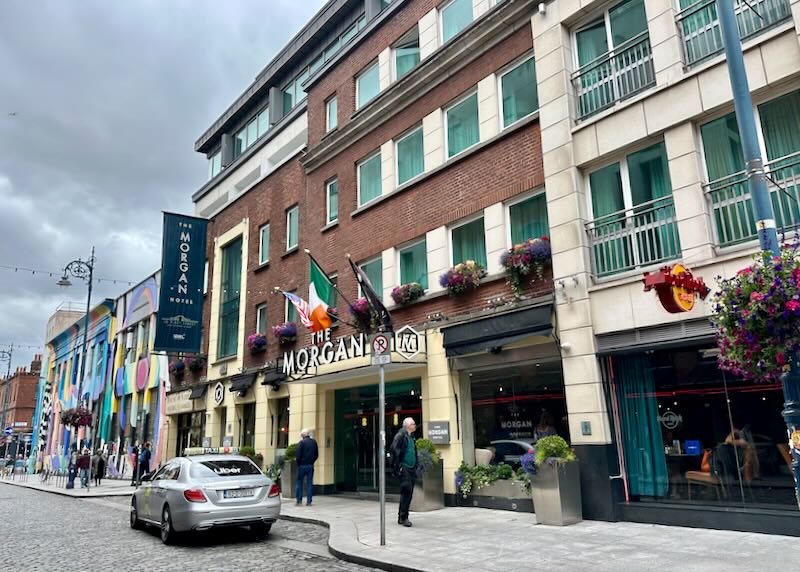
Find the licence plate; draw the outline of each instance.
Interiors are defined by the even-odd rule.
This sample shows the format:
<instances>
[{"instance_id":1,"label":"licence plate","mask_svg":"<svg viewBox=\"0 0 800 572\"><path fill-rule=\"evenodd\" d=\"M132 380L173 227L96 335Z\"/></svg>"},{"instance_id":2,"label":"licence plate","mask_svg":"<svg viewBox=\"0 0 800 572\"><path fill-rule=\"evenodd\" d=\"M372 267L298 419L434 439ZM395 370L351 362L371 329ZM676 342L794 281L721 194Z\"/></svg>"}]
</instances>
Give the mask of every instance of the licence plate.
<instances>
[{"instance_id":1,"label":"licence plate","mask_svg":"<svg viewBox=\"0 0 800 572\"><path fill-rule=\"evenodd\" d=\"M247 489L223 490L223 498L240 498L253 497L255 493L255 489L251 488Z\"/></svg>"}]
</instances>

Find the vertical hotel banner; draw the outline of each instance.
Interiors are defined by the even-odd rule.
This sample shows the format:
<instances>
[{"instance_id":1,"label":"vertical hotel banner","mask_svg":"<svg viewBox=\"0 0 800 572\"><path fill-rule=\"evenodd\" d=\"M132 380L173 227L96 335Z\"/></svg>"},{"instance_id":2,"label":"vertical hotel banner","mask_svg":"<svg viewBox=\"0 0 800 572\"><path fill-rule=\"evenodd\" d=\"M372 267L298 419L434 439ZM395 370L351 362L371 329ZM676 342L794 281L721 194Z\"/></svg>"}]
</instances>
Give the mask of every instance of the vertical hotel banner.
<instances>
[{"instance_id":1,"label":"vertical hotel banner","mask_svg":"<svg viewBox=\"0 0 800 572\"><path fill-rule=\"evenodd\" d=\"M164 213L161 280L154 346L154 351L200 353L203 302L203 289L206 245L207 219L168 213Z\"/></svg>"}]
</instances>

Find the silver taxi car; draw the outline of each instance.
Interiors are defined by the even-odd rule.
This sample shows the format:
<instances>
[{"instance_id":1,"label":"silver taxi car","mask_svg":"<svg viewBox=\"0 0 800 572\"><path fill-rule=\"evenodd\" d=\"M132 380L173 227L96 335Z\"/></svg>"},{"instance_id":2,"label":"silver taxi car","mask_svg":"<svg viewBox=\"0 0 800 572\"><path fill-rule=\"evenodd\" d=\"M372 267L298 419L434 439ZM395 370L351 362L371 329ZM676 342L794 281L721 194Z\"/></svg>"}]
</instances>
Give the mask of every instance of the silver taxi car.
<instances>
[{"instance_id":1,"label":"silver taxi car","mask_svg":"<svg viewBox=\"0 0 800 572\"><path fill-rule=\"evenodd\" d=\"M130 511L130 527L136 529L148 525L159 526L162 543L173 544L182 532L207 530L215 527L248 526L258 536L266 536L279 516L281 504L279 484L273 482L247 457L234 454L236 450L195 448L184 451L184 456L171 459L156 472L145 477L132 496Z\"/></svg>"}]
</instances>

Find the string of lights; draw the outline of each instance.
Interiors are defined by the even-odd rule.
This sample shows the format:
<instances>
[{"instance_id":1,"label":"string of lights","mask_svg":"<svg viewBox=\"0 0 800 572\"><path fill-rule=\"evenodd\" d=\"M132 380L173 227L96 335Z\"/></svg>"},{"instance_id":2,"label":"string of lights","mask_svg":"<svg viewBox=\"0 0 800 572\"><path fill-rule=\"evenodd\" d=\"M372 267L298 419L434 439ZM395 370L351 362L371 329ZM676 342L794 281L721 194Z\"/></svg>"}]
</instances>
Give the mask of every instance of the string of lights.
<instances>
[{"instance_id":1,"label":"string of lights","mask_svg":"<svg viewBox=\"0 0 800 572\"><path fill-rule=\"evenodd\" d=\"M0 264L0 269L10 270L16 273L22 272L25 273L30 273L34 275L38 274L47 277L53 277L60 276L63 272L57 271L42 270L10 265ZM97 282L106 282L116 284L120 284L133 285L133 282L121 279L103 278L93 278Z\"/></svg>"}]
</instances>

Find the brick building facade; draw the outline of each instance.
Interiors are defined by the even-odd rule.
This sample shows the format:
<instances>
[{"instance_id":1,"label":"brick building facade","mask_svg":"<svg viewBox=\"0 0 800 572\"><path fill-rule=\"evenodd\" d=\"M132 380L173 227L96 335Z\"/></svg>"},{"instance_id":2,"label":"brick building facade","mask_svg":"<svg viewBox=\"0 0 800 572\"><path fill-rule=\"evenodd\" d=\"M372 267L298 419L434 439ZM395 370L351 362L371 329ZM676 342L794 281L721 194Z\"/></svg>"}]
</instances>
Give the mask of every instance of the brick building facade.
<instances>
[{"instance_id":1,"label":"brick building facade","mask_svg":"<svg viewBox=\"0 0 800 572\"><path fill-rule=\"evenodd\" d=\"M11 376L0 381L0 425L3 429L11 427L13 431L13 436L6 438L4 443L0 449L0 454L5 449L10 451L15 450L22 441L24 435L30 435L33 427L33 418L36 405L36 393L41 367L41 356L37 354L34 358L29 368L18 368Z\"/></svg>"}]
</instances>

